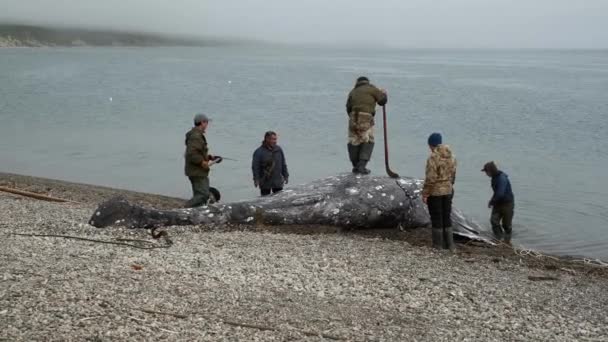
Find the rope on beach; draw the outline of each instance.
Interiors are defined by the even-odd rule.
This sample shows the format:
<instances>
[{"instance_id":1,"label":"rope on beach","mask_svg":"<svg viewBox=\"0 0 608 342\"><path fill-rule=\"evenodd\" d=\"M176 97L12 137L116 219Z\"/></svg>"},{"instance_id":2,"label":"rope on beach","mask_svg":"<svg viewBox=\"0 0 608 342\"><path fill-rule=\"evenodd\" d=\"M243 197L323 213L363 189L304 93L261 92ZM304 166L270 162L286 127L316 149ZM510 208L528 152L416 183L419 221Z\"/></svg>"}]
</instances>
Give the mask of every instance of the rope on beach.
<instances>
[{"instance_id":1,"label":"rope on beach","mask_svg":"<svg viewBox=\"0 0 608 342\"><path fill-rule=\"evenodd\" d=\"M596 266L604 267L608 267L608 263L604 262L599 259L596 259L585 258L581 259L572 260L575 262L581 262L585 264L588 264Z\"/></svg>"},{"instance_id":2,"label":"rope on beach","mask_svg":"<svg viewBox=\"0 0 608 342\"><path fill-rule=\"evenodd\" d=\"M520 256L533 256L539 258L549 258L554 260L559 261L560 259L556 257L544 254L534 250L521 248L512 247L513 251ZM584 258L582 259L574 259L569 261L576 263L581 263L594 266L601 267L608 267L608 263L604 262L599 259Z\"/></svg>"},{"instance_id":3,"label":"rope on beach","mask_svg":"<svg viewBox=\"0 0 608 342\"><path fill-rule=\"evenodd\" d=\"M541 257L549 258L555 260L559 260L559 258L541 253L535 250L524 248L519 248L511 246L510 247L514 252L516 254L520 256L532 256L538 258L543 258Z\"/></svg>"},{"instance_id":4,"label":"rope on beach","mask_svg":"<svg viewBox=\"0 0 608 342\"><path fill-rule=\"evenodd\" d=\"M135 244L122 242L103 240L93 239L75 236L66 235L48 234L35 234L13 233L8 233L11 235L23 236L32 237L51 237L69 239L84 241L106 244L110 244L114 245L125 246L140 249L151 249L168 248L172 245L170 243L163 245L159 245L155 243L150 241L140 240L129 240L133 242L137 242L140 244Z\"/></svg>"},{"instance_id":5,"label":"rope on beach","mask_svg":"<svg viewBox=\"0 0 608 342\"><path fill-rule=\"evenodd\" d=\"M561 260L560 258L542 253L532 249L524 248L519 248L509 244L503 242L498 240L493 240L497 245L510 248L516 255L524 257L525 256L532 256L538 258L547 258L552 259L557 261ZM598 259L582 258L584 259L577 259L571 260L571 262L578 263L583 263L587 265L602 267L608 267L608 263L605 262Z\"/></svg>"},{"instance_id":6,"label":"rope on beach","mask_svg":"<svg viewBox=\"0 0 608 342\"><path fill-rule=\"evenodd\" d=\"M26 191L8 187L0 186L0 191L6 192L23 196L45 201L65 203L70 203L81 204L81 203L73 201L55 197L44 195L37 193Z\"/></svg>"}]
</instances>

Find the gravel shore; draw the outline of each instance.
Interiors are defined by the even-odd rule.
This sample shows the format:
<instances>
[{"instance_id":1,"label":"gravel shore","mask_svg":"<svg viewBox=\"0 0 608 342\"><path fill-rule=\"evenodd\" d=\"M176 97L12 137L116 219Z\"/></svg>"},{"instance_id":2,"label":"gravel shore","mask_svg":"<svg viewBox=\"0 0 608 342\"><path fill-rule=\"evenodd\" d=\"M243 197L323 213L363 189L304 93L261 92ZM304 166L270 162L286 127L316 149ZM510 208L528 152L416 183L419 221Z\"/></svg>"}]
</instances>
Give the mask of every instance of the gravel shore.
<instances>
[{"instance_id":1,"label":"gravel shore","mask_svg":"<svg viewBox=\"0 0 608 342\"><path fill-rule=\"evenodd\" d=\"M120 192L133 201L159 207L169 207L181 204L180 199L0 173L0 184L67 198L81 203L51 203L0 192L0 340L14 341L53 340L69 341L174 340L283 341L287 340L418 341L466 340L471 341L606 341L608 337L608 276L605 268L561 259L520 255L509 249L460 245L456 255L426 248L428 231L355 234L346 232L310 234L278 233L259 227L253 232L241 227L171 227L166 230L170 239L152 240L148 231L119 228L97 229L85 224L99 201ZM62 235L97 240L91 241L60 237L25 236L16 234Z\"/></svg>"}]
</instances>

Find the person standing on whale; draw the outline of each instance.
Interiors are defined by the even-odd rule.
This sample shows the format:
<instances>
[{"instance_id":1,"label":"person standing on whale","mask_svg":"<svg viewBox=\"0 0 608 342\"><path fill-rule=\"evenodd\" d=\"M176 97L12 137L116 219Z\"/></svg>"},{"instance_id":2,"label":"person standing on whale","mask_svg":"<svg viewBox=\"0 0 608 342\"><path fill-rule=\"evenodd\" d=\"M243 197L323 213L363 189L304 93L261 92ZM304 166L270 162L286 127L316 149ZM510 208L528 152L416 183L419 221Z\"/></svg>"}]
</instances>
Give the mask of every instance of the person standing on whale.
<instances>
[{"instance_id":1,"label":"person standing on whale","mask_svg":"<svg viewBox=\"0 0 608 342\"><path fill-rule=\"evenodd\" d=\"M387 102L387 95L386 91L371 84L367 77L361 76L356 81L354 88L350 92L346 104L346 110L349 118L348 129L348 154L353 167L352 172L362 174L369 174L370 170L365 167L371 158L372 153L374 146L374 120L376 105L384 106Z\"/></svg>"}]
</instances>

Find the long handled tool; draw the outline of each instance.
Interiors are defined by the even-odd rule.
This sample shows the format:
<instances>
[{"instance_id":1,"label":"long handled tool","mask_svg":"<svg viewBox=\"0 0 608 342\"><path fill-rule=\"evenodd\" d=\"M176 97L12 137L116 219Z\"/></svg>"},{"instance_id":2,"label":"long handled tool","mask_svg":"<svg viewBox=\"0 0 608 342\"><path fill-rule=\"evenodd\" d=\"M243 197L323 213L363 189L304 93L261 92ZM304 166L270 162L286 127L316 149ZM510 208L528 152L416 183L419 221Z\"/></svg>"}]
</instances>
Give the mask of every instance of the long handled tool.
<instances>
[{"instance_id":1,"label":"long handled tool","mask_svg":"<svg viewBox=\"0 0 608 342\"><path fill-rule=\"evenodd\" d=\"M383 120L384 138L384 142L385 162L385 166L386 172L390 178L399 178L400 176L396 173L391 170L389 166L388 144L387 137L387 121L386 106L382 106L383 114Z\"/></svg>"},{"instance_id":2,"label":"long handled tool","mask_svg":"<svg viewBox=\"0 0 608 342\"><path fill-rule=\"evenodd\" d=\"M224 160L233 161L237 161L239 160L235 159L221 156L223 157L220 157Z\"/></svg>"}]
</instances>

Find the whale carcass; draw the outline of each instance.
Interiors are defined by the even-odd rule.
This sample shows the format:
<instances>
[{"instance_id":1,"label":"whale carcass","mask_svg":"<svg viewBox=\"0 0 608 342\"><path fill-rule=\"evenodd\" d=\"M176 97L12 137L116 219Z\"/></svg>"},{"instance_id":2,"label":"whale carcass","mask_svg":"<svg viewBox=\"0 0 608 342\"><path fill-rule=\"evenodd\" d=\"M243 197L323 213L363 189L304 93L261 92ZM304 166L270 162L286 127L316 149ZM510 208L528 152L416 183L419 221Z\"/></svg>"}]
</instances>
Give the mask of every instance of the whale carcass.
<instances>
[{"instance_id":1,"label":"whale carcass","mask_svg":"<svg viewBox=\"0 0 608 342\"><path fill-rule=\"evenodd\" d=\"M88 222L97 228L117 225L135 228L149 228L178 225L197 225L229 223L234 224L295 225L327 225L350 228L385 228L398 227L407 229L430 226L430 218L421 197L422 181L417 179L404 177L395 179L383 176L341 174L301 185L297 185L271 196L257 198L252 200L221 204L217 203L202 207L167 210L159 210L133 205L123 198L117 197L100 204ZM470 239L490 241L480 234L481 230L480 226L468 219L458 209L453 209L452 216L455 235Z\"/></svg>"}]
</instances>

